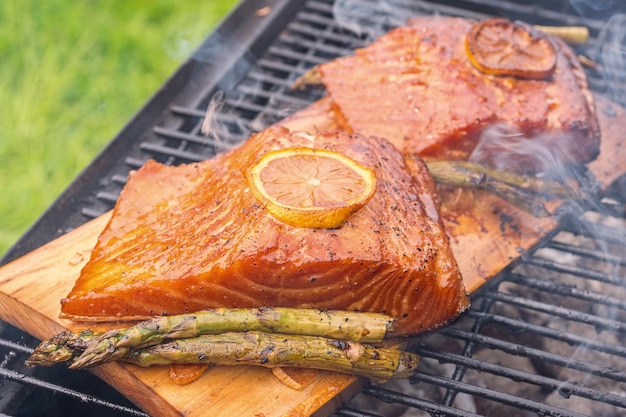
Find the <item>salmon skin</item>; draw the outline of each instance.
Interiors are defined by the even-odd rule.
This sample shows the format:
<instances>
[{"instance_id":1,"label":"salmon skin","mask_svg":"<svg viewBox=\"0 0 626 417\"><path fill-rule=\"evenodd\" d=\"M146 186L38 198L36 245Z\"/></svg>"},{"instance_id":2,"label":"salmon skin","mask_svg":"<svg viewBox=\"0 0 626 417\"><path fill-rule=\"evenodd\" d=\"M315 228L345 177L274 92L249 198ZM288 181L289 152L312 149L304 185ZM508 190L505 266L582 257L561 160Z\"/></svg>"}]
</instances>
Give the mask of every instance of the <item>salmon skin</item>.
<instances>
[{"instance_id":1,"label":"salmon skin","mask_svg":"<svg viewBox=\"0 0 626 417\"><path fill-rule=\"evenodd\" d=\"M536 171L545 168L544 163L536 157L541 152L555 159L558 164L588 162L598 155L600 143L600 132L593 99L585 73L572 50L558 38L550 38L557 53L556 68L551 76L541 80L522 79L511 76L487 75L475 68L468 59L465 44L466 35L475 22L464 18L428 16L413 18L404 26L392 30L364 48L356 50L353 55L339 58L320 65L319 74L333 104L333 116L345 131L387 138L401 151L443 159L467 159L474 150L481 136L488 127L496 125L502 128L502 138L522 138L521 146L530 148L515 154L510 153L510 142L488 147L480 154L480 162L495 164L507 152L506 168L522 171Z\"/></svg>"},{"instance_id":2,"label":"salmon skin","mask_svg":"<svg viewBox=\"0 0 626 417\"><path fill-rule=\"evenodd\" d=\"M62 300L61 317L82 321L138 320L157 315L187 313L209 308L275 306L381 312L397 318L392 336L412 335L444 325L466 310L469 302L458 267L439 216L434 184L423 162L415 157L404 157L386 140L338 131L306 135L275 126L253 136L238 148L206 161L173 167L150 161L130 177L88 261L68 296ZM268 151L289 147L312 147L337 151L374 170L377 177L377 190L371 200L337 229L317 229L292 227L277 220L251 195L245 176L246 169Z\"/></svg>"}]
</instances>

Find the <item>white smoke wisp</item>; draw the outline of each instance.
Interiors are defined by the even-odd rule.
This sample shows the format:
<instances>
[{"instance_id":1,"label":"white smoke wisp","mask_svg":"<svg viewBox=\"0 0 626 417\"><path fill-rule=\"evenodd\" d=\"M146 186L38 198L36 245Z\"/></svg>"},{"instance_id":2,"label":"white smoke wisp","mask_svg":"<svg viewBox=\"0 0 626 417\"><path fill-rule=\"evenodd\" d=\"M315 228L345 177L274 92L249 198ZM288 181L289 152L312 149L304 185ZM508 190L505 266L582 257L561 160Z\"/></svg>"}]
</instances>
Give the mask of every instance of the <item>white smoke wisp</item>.
<instances>
[{"instance_id":1,"label":"white smoke wisp","mask_svg":"<svg viewBox=\"0 0 626 417\"><path fill-rule=\"evenodd\" d=\"M582 16L587 16L591 12L599 13L603 14L608 15L617 8L616 6L620 5L623 0L570 0L572 7Z\"/></svg>"},{"instance_id":2,"label":"white smoke wisp","mask_svg":"<svg viewBox=\"0 0 626 417\"><path fill-rule=\"evenodd\" d=\"M225 104L225 93L222 91L217 91L211 98L207 106L206 112L200 128L200 133L205 136L213 139L215 144L216 152L217 153L230 149L232 146L229 142L222 139L222 132L226 131L225 128L220 121L218 116L222 111Z\"/></svg>"},{"instance_id":3,"label":"white smoke wisp","mask_svg":"<svg viewBox=\"0 0 626 417\"><path fill-rule=\"evenodd\" d=\"M620 103L626 103L626 89L625 85L626 75L626 14L619 13L612 16L602 30L598 37L599 41L601 41L600 54L601 65L603 69L603 74L607 82L614 100Z\"/></svg>"},{"instance_id":4,"label":"white smoke wisp","mask_svg":"<svg viewBox=\"0 0 626 417\"><path fill-rule=\"evenodd\" d=\"M257 78L248 75L262 72L257 57L249 50L247 45L239 41L236 37L228 36L216 31L195 51L192 57L193 62L192 71L200 71L199 82L193 79L194 86L198 91L194 92L197 97L206 97L202 102L193 104L206 112L198 133L214 140L217 154L237 146L251 134L251 130L246 122L246 118L239 115L243 104L254 99L264 93L261 81Z\"/></svg>"},{"instance_id":5,"label":"white smoke wisp","mask_svg":"<svg viewBox=\"0 0 626 417\"><path fill-rule=\"evenodd\" d=\"M407 24L407 19L419 15L425 15L434 16L439 14L438 9L428 2L416 1L401 3L384 0L372 3L364 2L361 0L336 0L333 5L333 17L338 26L343 29L354 34L368 43L384 34L391 28Z\"/></svg>"},{"instance_id":6,"label":"white smoke wisp","mask_svg":"<svg viewBox=\"0 0 626 417\"><path fill-rule=\"evenodd\" d=\"M216 115L223 108L224 104L224 91L219 91L213 95L207 107L205 117L201 126L201 133L205 136L215 136L217 141L219 139L219 135L217 135L217 129L214 128L216 121Z\"/></svg>"},{"instance_id":7,"label":"white smoke wisp","mask_svg":"<svg viewBox=\"0 0 626 417\"><path fill-rule=\"evenodd\" d=\"M502 123L489 126L481 134L475 148L469 157L470 161L492 167L501 171L508 171L522 173L558 183L566 186L567 197L559 196L563 203L554 214L563 215L578 215L589 209L606 211L599 202L599 195L601 187L596 179L588 169L576 159L575 155L579 155L583 153L577 146L578 142L571 139L566 132L551 132L541 133L534 136L527 136L518 129Z\"/></svg>"},{"instance_id":8,"label":"white smoke wisp","mask_svg":"<svg viewBox=\"0 0 626 417\"><path fill-rule=\"evenodd\" d=\"M574 166L577 162L574 157L576 153L572 148L574 142L568 138L566 133L551 132L547 133L541 133L531 137L527 136L517 128L503 123L496 123L486 128L481 134L476 146L472 152L469 159L474 162L489 165L497 169L519 172L542 172L558 179L563 179L570 174L569 167Z\"/></svg>"},{"instance_id":9,"label":"white smoke wisp","mask_svg":"<svg viewBox=\"0 0 626 417\"><path fill-rule=\"evenodd\" d=\"M404 23L404 19L400 20L393 14L394 8L390 5L388 1L382 1L377 4L376 13L376 17L372 18L372 9L361 1L355 0L338 0L333 5L333 12L334 20L341 28L369 41L371 41L385 33L385 24L393 26L397 26ZM381 14L385 17L381 18Z\"/></svg>"}]
</instances>

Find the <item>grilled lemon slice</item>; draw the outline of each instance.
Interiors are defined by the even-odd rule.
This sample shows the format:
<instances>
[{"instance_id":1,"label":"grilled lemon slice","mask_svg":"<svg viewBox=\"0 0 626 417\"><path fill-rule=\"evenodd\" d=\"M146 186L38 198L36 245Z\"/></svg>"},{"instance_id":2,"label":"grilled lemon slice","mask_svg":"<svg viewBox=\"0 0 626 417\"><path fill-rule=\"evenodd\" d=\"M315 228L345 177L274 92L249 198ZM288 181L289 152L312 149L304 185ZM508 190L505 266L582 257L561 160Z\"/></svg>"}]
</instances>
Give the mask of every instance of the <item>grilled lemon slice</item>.
<instances>
[{"instance_id":1,"label":"grilled lemon slice","mask_svg":"<svg viewBox=\"0 0 626 417\"><path fill-rule=\"evenodd\" d=\"M484 73L493 75L512 76L527 79L545 79L552 74L556 65L557 55L554 45L547 35L522 23L515 23L505 19L494 18L480 21L474 24L466 36L466 52L471 63L479 70Z\"/></svg>"},{"instance_id":2,"label":"grilled lemon slice","mask_svg":"<svg viewBox=\"0 0 626 417\"><path fill-rule=\"evenodd\" d=\"M293 226L305 228L335 228L341 226L349 216L356 212L370 200L376 191L376 177L374 171L361 165L352 159L340 153L328 150L300 147L267 152L246 173L251 192L258 201L277 219Z\"/></svg>"}]
</instances>

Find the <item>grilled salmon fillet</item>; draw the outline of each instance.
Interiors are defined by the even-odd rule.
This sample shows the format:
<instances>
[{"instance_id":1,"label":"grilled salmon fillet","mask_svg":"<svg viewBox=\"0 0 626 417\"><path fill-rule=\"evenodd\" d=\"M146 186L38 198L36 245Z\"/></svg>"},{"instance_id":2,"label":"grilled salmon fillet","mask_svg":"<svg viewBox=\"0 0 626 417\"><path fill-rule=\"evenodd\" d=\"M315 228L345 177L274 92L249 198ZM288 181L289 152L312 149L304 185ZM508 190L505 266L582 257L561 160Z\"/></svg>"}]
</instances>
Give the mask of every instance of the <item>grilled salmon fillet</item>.
<instances>
[{"instance_id":1,"label":"grilled salmon fillet","mask_svg":"<svg viewBox=\"0 0 626 417\"><path fill-rule=\"evenodd\" d=\"M593 98L584 72L572 50L558 38L551 39L558 55L555 70L549 78L540 80L522 79L511 76L487 75L475 68L468 59L464 40L474 22L463 18L429 16L411 19L407 25L392 30L364 48L356 50L354 55L339 58L319 66L319 73L333 104L334 116L344 130L387 138L401 151L429 157L463 159L468 158L485 129L496 124L502 125L507 136L513 137L524 136L529 149L517 155L510 154L507 142L488 149L481 156L481 162L491 162L502 157L502 149L514 159L507 162L508 167L516 163L523 170L537 170L544 167L535 158L542 148L559 163L591 161L599 152L600 135Z\"/></svg>"},{"instance_id":2,"label":"grilled salmon fillet","mask_svg":"<svg viewBox=\"0 0 626 417\"><path fill-rule=\"evenodd\" d=\"M307 135L276 126L253 136L240 147L204 162L172 167L150 161L130 177L115 207L111 218L69 295L62 302L62 317L77 320L105 321L146 318L150 316L192 312L208 308L277 306L382 312L397 318L393 335L411 335L435 328L452 320L468 307L468 298L446 234L439 218L433 182L423 162L414 156L404 157L386 140L337 131ZM266 152L287 147L310 147L335 150L376 171L377 189L371 200L337 229L294 228L277 220L251 195L244 172Z\"/></svg>"}]
</instances>

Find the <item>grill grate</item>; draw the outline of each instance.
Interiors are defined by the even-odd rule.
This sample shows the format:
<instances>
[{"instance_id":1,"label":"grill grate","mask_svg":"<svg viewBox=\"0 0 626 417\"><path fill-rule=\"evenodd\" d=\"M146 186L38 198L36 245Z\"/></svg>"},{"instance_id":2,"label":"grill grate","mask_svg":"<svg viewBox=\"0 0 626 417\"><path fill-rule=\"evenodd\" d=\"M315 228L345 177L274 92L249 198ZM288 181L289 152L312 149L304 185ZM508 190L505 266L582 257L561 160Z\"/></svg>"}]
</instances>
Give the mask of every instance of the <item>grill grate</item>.
<instances>
[{"instance_id":1,"label":"grill grate","mask_svg":"<svg viewBox=\"0 0 626 417\"><path fill-rule=\"evenodd\" d=\"M501 274L474 298L472 310L459 323L420 340L412 348L424 358L418 374L408 381L368 387L349 404L337 412L336 416L467 416L486 415L613 416L626 408L626 372L621 371L625 362L625 291L626 227L621 199L566 216L552 236ZM305 3L282 0L265 1L274 12L261 20L253 14L260 5L251 0L245 1L195 53L2 260L8 261L111 209L126 181L128 173L150 159L173 165L206 159L241 142L250 135L322 97L323 91L294 91L290 87L297 78L314 65L351 52L414 14L438 14L480 18L493 15L550 25L567 24L588 26L593 40L576 51L602 64L604 47L617 36L611 30L622 22L626 6L616 3L610 20L595 10L585 10L587 18L581 17L574 1L559 0L533 1L459 0L424 1L310 0ZM30 371L21 366L37 341L0 321L0 385L10 394L0 395L0 412L22 415L46 413L50 416L94 412L100 415L144 415L111 389L89 373L58 368ZM626 105L626 75L624 68L601 72L590 69L588 74L593 90ZM213 109L210 135L201 134L207 108Z\"/></svg>"},{"instance_id":2,"label":"grill grate","mask_svg":"<svg viewBox=\"0 0 626 417\"><path fill-rule=\"evenodd\" d=\"M588 212L583 216L595 218L595 223L570 221L563 224L551 239L538 247L521 262L503 273L498 282L473 300L473 306L467 317L456 325L445 329L421 342L416 350L427 362L423 373L418 373L412 381L417 386L427 384L445 390L441 403L463 407L454 400L460 393L473 396L472 411L488 415L528 415L523 412L532 411L540 415L576 416L581 415L618 415L626 406L626 372L622 371L626 350L622 345L625 335L624 318L626 305L623 301L626 231L623 219L612 218L598 212ZM603 228L601 221L614 221L613 229ZM378 397L379 393L375 390L367 394ZM610 230L606 236L600 232Z\"/></svg>"}]
</instances>

